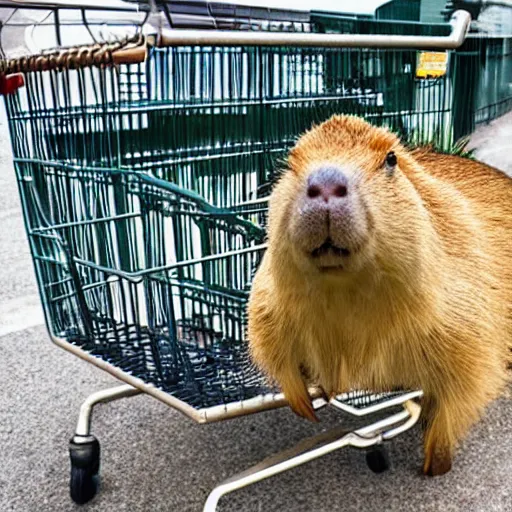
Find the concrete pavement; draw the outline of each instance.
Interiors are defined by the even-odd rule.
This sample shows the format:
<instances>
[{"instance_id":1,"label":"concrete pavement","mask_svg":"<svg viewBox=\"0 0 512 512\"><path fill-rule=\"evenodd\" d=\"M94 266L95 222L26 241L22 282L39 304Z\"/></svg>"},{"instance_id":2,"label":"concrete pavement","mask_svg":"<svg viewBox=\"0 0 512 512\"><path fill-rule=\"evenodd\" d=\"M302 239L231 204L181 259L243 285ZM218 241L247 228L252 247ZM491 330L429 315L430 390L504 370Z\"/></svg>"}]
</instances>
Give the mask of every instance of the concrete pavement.
<instances>
[{"instance_id":1,"label":"concrete pavement","mask_svg":"<svg viewBox=\"0 0 512 512\"><path fill-rule=\"evenodd\" d=\"M40 323L37 295L11 163L5 117L0 116L0 326L10 324L0 334L0 512L63 512L67 511L102 512L200 511L209 492L217 483L310 435L338 424L353 424L331 411L323 412L321 425L313 425L298 419L288 410L279 410L208 426L199 426L151 398L142 395L99 407L93 421L93 430L102 445L102 490L92 503L79 508L70 501L68 490L69 465L66 445L73 432L80 403L89 393L116 383L111 377L52 345L43 326L23 327ZM483 421L474 428L458 453L453 471L444 477L432 479L421 476L421 434L418 427L388 444L393 467L386 474L374 475L366 468L363 452L346 449L222 499L219 510L235 512L328 512L335 511L396 512L423 511L512 512L512 401L509 394L492 405ZM512 155L503 149L509 143L512 118L511 114L477 132L480 148L476 155L504 168L512 163ZM13 322L13 310L20 318Z\"/></svg>"},{"instance_id":2,"label":"concrete pavement","mask_svg":"<svg viewBox=\"0 0 512 512\"><path fill-rule=\"evenodd\" d=\"M512 175L512 112L509 113L493 121L489 124L485 124L479 125L473 134L467 149L475 148L474 156L479 160L496 167Z\"/></svg>"},{"instance_id":3,"label":"concrete pavement","mask_svg":"<svg viewBox=\"0 0 512 512\"><path fill-rule=\"evenodd\" d=\"M289 410L274 411L212 425L199 426L149 397L141 396L98 407L93 423L93 431L102 444L102 490L92 503L80 508L71 503L68 493L68 463L67 442L72 433L81 400L90 392L115 384L110 377L50 344L43 327L22 331L0 338L0 374L2 378L0 441L0 511L5 512L61 512L82 510L86 512L199 512L209 492L215 484L310 435L339 423L342 418L329 411L322 413L322 423L318 426L296 419ZM363 452L346 449L224 498L218 511L243 512L329 512L333 511L398 512L421 511L509 512L512 508L512 414L512 401L504 397L491 407L486 417L471 433L459 452L452 473L433 480L420 475L421 455L420 431L417 427L388 444L393 467L386 474L374 475L366 468Z\"/></svg>"}]
</instances>

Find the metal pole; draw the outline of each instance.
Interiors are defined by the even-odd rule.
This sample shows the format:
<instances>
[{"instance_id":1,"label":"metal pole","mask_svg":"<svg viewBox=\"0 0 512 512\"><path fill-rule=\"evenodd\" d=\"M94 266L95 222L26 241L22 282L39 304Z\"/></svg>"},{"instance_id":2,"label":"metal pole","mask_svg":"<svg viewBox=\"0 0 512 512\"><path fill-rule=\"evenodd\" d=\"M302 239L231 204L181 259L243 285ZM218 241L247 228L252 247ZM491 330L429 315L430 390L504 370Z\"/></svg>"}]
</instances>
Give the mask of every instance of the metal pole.
<instances>
[{"instance_id":1,"label":"metal pole","mask_svg":"<svg viewBox=\"0 0 512 512\"><path fill-rule=\"evenodd\" d=\"M346 432L338 428L326 433L322 433L309 439L302 441L294 447L268 458L251 468L228 479L219 485L210 493L204 506L203 512L215 512L220 497L306 463L347 446L351 446L359 448L368 448L393 437L411 428L417 423L421 412L421 407L412 401L404 403L402 411L353 432Z\"/></svg>"},{"instance_id":2,"label":"metal pole","mask_svg":"<svg viewBox=\"0 0 512 512\"><path fill-rule=\"evenodd\" d=\"M91 418L94 406L100 403L106 403L126 397L133 396L142 393L142 391L130 385L125 384L116 387L96 392L90 395L83 403L81 407L75 433L76 436L86 437L90 435L90 430Z\"/></svg>"},{"instance_id":3,"label":"metal pole","mask_svg":"<svg viewBox=\"0 0 512 512\"><path fill-rule=\"evenodd\" d=\"M459 9L452 16L450 23L452 29L449 36L413 36L381 35L345 34L289 33L281 32L186 30L175 30L163 29L159 38L158 45L163 47L172 46L203 46L207 45L218 46L285 46L320 47L375 48L453 49L460 47L465 40L471 19L470 13Z\"/></svg>"}]
</instances>

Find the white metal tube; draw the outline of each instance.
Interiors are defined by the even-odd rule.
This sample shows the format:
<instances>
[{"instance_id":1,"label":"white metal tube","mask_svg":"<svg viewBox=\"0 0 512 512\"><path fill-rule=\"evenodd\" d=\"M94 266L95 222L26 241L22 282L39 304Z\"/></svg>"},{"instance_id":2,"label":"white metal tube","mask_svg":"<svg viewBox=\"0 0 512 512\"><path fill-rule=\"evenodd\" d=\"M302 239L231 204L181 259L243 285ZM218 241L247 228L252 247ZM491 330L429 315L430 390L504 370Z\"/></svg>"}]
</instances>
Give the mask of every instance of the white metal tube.
<instances>
[{"instance_id":1,"label":"white metal tube","mask_svg":"<svg viewBox=\"0 0 512 512\"><path fill-rule=\"evenodd\" d=\"M410 400L403 405L407 409L410 416L408 420L405 423L383 433L383 439L388 440L408 430L414 426L417 422L420 416L421 412L421 406L417 403L411 400Z\"/></svg>"},{"instance_id":2,"label":"white metal tube","mask_svg":"<svg viewBox=\"0 0 512 512\"><path fill-rule=\"evenodd\" d=\"M417 398L421 398L424 393L419 390L401 394L393 398L387 399L382 402L362 408L357 408L349 405L343 402L343 395L340 399L336 398L331 399L330 404L335 407L354 416L363 416L377 412L395 406L401 405L410 400Z\"/></svg>"},{"instance_id":3,"label":"white metal tube","mask_svg":"<svg viewBox=\"0 0 512 512\"><path fill-rule=\"evenodd\" d=\"M215 512L219 500L222 496L293 468L347 446L352 446L360 448L367 448L393 436L412 427L418 419L420 409L419 405L408 402L404 406L404 410L353 432L346 433L341 437L317 447L305 451L300 443L296 448L284 451L281 460L279 456L268 459L267 463L263 462L244 472L229 479L214 489L208 497L202 512ZM386 431L387 427L392 427L405 420L404 424Z\"/></svg>"},{"instance_id":4,"label":"white metal tube","mask_svg":"<svg viewBox=\"0 0 512 512\"><path fill-rule=\"evenodd\" d=\"M255 483L293 468L346 446L353 444L360 447L366 447L376 443L373 439L367 439L357 436L353 433L349 433L334 442L311 451L304 453L275 465L269 467L255 473L249 474L239 479L222 484L215 488L209 495L204 507L204 512L215 512L218 501L223 496L234 491Z\"/></svg>"},{"instance_id":5,"label":"white metal tube","mask_svg":"<svg viewBox=\"0 0 512 512\"><path fill-rule=\"evenodd\" d=\"M142 393L142 391L130 385L125 384L96 392L92 394L82 403L79 414L75 435L85 437L90 435L90 428L91 418L94 406L99 403L105 403L122 398L136 395Z\"/></svg>"},{"instance_id":6,"label":"white metal tube","mask_svg":"<svg viewBox=\"0 0 512 512\"><path fill-rule=\"evenodd\" d=\"M450 49L455 49L462 45L466 37L471 19L470 13L463 10L457 10L452 16L450 24L452 28L450 35L446 36L385 35L298 33L254 31L178 30L163 29L160 34L158 45L162 47L173 46L287 46L314 47L378 48Z\"/></svg>"}]
</instances>

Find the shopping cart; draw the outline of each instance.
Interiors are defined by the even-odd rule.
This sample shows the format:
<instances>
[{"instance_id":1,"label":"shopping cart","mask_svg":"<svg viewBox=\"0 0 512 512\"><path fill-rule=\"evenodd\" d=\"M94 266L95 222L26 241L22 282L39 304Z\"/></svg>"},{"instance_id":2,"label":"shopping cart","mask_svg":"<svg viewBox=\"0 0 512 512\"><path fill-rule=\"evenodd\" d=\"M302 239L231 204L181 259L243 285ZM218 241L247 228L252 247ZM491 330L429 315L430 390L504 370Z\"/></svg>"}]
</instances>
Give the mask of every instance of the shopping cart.
<instances>
[{"instance_id":1,"label":"shopping cart","mask_svg":"<svg viewBox=\"0 0 512 512\"><path fill-rule=\"evenodd\" d=\"M24 71L24 87L4 91L17 176L29 241L49 333L56 344L124 381L122 386L92 394L82 405L75 434L70 442L72 499L81 504L94 497L100 459L99 443L91 433L91 417L94 405L145 392L203 424L287 405L282 393L269 385L248 359L246 334L246 305L252 279L264 253L268 195L280 163L298 135L314 121L321 121L334 112L353 112L392 126L410 138L419 134L445 142L450 133L449 84L445 78L437 79L435 94L413 75L417 51L403 48L456 48L463 42L469 21L467 13L455 13L450 36L363 36L339 34L173 31L133 38L123 43L96 46L3 63L4 84L13 80L13 72ZM326 401L317 389L310 389L315 408L330 406L356 417L387 410L389 415L355 431L336 430L318 435L220 484L210 494L204 508L212 512L223 495L349 445L367 449L367 461L372 471L385 471L388 463L382 443L412 427L419 418L421 390L394 390L382 395L357 390ZM399 109L397 89L407 82L406 106ZM422 94L432 99L426 109Z\"/></svg>"}]
</instances>

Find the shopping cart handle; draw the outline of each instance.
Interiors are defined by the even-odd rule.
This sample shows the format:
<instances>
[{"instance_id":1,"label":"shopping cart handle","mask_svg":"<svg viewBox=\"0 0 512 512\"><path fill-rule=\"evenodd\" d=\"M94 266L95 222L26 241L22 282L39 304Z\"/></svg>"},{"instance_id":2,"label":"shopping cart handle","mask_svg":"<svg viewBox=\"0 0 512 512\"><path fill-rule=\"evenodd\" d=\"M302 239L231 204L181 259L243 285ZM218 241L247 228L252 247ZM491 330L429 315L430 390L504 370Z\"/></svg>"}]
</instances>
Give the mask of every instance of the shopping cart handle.
<instances>
[{"instance_id":1,"label":"shopping cart handle","mask_svg":"<svg viewBox=\"0 0 512 512\"><path fill-rule=\"evenodd\" d=\"M218 46L287 46L320 47L375 48L448 49L456 49L462 45L466 37L472 16L466 11L458 10L453 13L450 22L452 29L448 36L381 35L349 34L334 34L240 31L182 30L162 29L159 35L158 46L164 47L171 46L203 46L207 45Z\"/></svg>"}]
</instances>

